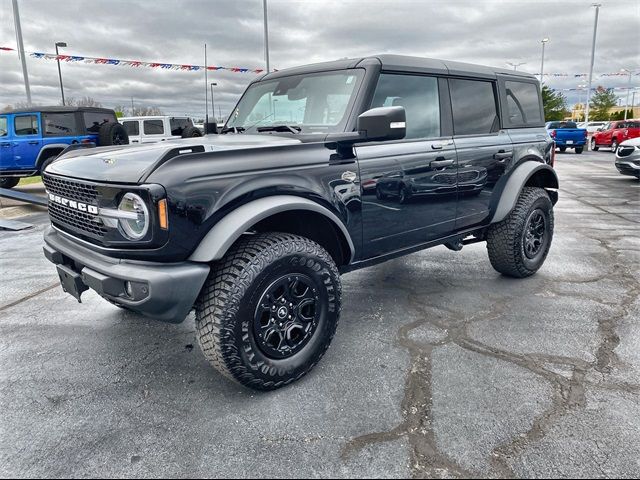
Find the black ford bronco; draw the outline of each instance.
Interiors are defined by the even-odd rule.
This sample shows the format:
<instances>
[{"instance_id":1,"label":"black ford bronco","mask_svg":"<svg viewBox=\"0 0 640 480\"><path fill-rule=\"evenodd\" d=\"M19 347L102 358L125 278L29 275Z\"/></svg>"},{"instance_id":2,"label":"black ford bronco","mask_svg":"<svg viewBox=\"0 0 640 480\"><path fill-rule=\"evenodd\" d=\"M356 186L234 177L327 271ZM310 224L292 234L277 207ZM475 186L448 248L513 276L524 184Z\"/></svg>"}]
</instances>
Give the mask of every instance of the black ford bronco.
<instances>
[{"instance_id":1,"label":"black ford bronco","mask_svg":"<svg viewBox=\"0 0 640 480\"><path fill-rule=\"evenodd\" d=\"M532 75L453 62L391 55L383 55L293 68L263 75L247 88L220 134L149 145L106 147L68 152L48 167L44 177L52 226L46 233L44 253L57 267L63 288L78 299L90 287L112 304L170 322L181 322L195 307L198 340L207 359L223 374L246 386L266 390L281 387L304 376L323 356L336 330L341 306L340 274L440 244L457 251L468 243L486 242L491 265L503 275L520 278L535 274L546 258L553 236L553 206L557 200L558 179L553 169L554 145L545 129L539 84Z\"/></svg>"}]
</instances>

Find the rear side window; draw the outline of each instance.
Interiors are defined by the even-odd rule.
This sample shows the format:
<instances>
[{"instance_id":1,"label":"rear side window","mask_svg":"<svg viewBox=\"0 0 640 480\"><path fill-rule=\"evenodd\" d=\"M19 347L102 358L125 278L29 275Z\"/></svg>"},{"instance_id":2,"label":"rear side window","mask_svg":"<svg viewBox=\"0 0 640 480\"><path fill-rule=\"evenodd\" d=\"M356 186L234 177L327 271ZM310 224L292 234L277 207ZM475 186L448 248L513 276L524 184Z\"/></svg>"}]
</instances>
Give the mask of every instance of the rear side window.
<instances>
[{"instance_id":1,"label":"rear side window","mask_svg":"<svg viewBox=\"0 0 640 480\"><path fill-rule=\"evenodd\" d=\"M129 136L134 135L136 136L139 135L139 122L137 121L125 121L122 123L126 131Z\"/></svg>"},{"instance_id":2,"label":"rear side window","mask_svg":"<svg viewBox=\"0 0 640 480\"><path fill-rule=\"evenodd\" d=\"M440 110L438 84L437 78L424 76L395 74L381 74L376 89L372 103L371 108L387 106L404 106L406 113L406 138L434 138L440 136Z\"/></svg>"},{"instance_id":3,"label":"rear side window","mask_svg":"<svg viewBox=\"0 0 640 480\"><path fill-rule=\"evenodd\" d=\"M83 116L85 124L85 128L87 133L98 134L101 126L107 123L112 122L116 122L115 115L111 114L107 112L103 113L99 112L83 112Z\"/></svg>"},{"instance_id":4,"label":"rear side window","mask_svg":"<svg viewBox=\"0 0 640 480\"><path fill-rule=\"evenodd\" d=\"M186 118L171 118L170 121L171 135L177 136L181 136L183 132L187 127L191 126L191 120Z\"/></svg>"},{"instance_id":5,"label":"rear side window","mask_svg":"<svg viewBox=\"0 0 640 480\"><path fill-rule=\"evenodd\" d=\"M67 136L74 135L76 131L76 115L73 113L43 113L44 134L47 136Z\"/></svg>"},{"instance_id":6,"label":"rear side window","mask_svg":"<svg viewBox=\"0 0 640 480\"><path fill-rule=\"evenodd\" d=\"M630 122L627 124L627 128L640 128L640 122ZM0 124L0 129L2 128L1 125L1 121Z\"/></svg>"},{"instance_id":7,"label":"rear side window","mask_svg":"<svg viewBox=\"0 0 640 480\"><path fill-rule=\"evenodd\" d=\"M487 81L455 79L449 79L454 126L454 135L488 134L499 130L499 119L497 111L496 100L493 84Z\"/></svg>"},{"instance_id":8,"label":"rear side window","mask_svg":"<svg viewBox=\"0 0 640 480\"><path fill-rule=\"evenodd\" d=\"M163 120L145 120L143 123L143 130L145 135L159 135L164 134Z\"/></svg>"},{"instance_id":9,"label":"rear side window","mask_svg":"<svg viewBox=\"0 0 640 480\"><path fill-rule=\"evenodd\" d=\"M519 125L528 126L539 125L543 122L537 86L533 83L506 81L505 86L507 102L507 115L509 124L515 126Z\"/></svg>"},{"instance_id":10,"label":"rear side window","mask_svg":"<svg viewBox=\"0 0 640 480\"><path fill-rule=\"evenodd\" d=\"M17 116L14 118L15 130L16 135L22 136L29 135L36 135L39 133L38 118L36 115L24 115L22 116Z\"/></svg>"},{"instance_id":11,"label":"rear side window","mask_svg":"<svg viewBox=\"0 0 640 480\"><path fill-rule=\"evenodd\" d=\"M3 137L8 136L8 124L7 117L1 116L0 117L0 137Z\"/></svg>"}]
</instances>

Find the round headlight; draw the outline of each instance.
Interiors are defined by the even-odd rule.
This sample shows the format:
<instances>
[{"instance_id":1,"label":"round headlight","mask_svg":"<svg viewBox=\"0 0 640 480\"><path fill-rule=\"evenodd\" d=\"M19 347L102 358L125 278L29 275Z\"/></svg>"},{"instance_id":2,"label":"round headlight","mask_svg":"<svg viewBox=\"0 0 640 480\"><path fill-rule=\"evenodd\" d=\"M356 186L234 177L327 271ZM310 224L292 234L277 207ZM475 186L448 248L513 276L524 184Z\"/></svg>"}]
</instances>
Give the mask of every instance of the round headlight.
<instances>
[{"instance_id":1,"label":"round headlight","mask_svg":"<svg viewBox=\"0 0 640 480\"><path fill-rule=\"evenodd\" d=\"M134 193L126 193L123 197L118 207L119 211L125 214L118 221L119 229L124 236L131 240L141 240L146 234L149 227L149 212L142 198Z\"/></svg>"}]
</instances>

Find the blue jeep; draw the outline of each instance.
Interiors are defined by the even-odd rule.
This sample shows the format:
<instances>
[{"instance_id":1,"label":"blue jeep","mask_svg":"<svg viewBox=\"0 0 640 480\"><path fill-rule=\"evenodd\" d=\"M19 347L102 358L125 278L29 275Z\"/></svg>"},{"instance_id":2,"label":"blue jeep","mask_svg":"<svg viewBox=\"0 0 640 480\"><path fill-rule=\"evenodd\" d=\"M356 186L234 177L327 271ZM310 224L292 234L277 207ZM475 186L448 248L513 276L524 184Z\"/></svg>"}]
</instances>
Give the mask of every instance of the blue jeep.
<instances>
[{"instance_id":1,"label":"blue jeep","mask_svg":"<svg viewBox=\"0 0 640 480\"><path fill-rule=\"evenodd\" d=\"M61 107L36 107L29 109L21 109L0 113L0 188L11 188L17 185L21 177L37 176L42 171L66 149L72 145L93 144L101 146L125 144L129 143L126 131L118 122L114 110L90 107Z\"/></svg>"}]
</instances>

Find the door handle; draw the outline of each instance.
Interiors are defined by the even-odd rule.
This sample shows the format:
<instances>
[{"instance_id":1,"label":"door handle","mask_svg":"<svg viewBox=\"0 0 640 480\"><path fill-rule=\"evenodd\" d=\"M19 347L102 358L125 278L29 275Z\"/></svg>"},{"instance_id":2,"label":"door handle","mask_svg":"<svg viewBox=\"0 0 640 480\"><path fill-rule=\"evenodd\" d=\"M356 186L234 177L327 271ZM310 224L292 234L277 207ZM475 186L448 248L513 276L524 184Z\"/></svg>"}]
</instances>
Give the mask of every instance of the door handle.
<instances>
[{"instance_id":1,"label":"door handle","mask_svg":"<svg viewBox=\"0 0 640 480\"><path fill-rule=\"evenodd\" d=\"M37 145L40 143L37 141L29 141L28 144L31 145Z\"/></svg>"},{"instance_id":2,"label":"door handle","mask_svg":"<svg viewBox=\"0 0 640 480\"><path fill-rule=\"evenodd\" d=\"M442 157L438 157L439 159L430 162L430 164L429 164L431 168L441 168L453 165L456 162L452 159L446 160Z\"/></svg>"},{"instance_id":3,"label":"door handle","mask_svg":"<svg viewBox=\"0 0 640 480\"><path fill-rule=\"evenodd\" d=\"M450 140L446 140L448 141L432 143L431 146L432 149L437 150L443 149L446 146L452 145L454 141Z\"/></svg>"},{"instance_id":4,"label":"door handle","mask_svg":"<svg viewBox=\"0 0 640 480\"><path fill-rule=\"evenodd\" d=\"M493 155L493 158L500 161L504 161L508 159L513 157L513 151L505 152L504 149Z\"/></svg>"},{"instance_id":5,"label":"door handle","mask_svg":"<svg viewBox=\"0 0 640 480\"><path fill-rule=\"evenodd\" d=\"M0 146L4 148L8 148L11 147L11 143L10 143L4 142L6 143L1 143Z\"/></svg>"}]
</instances>

